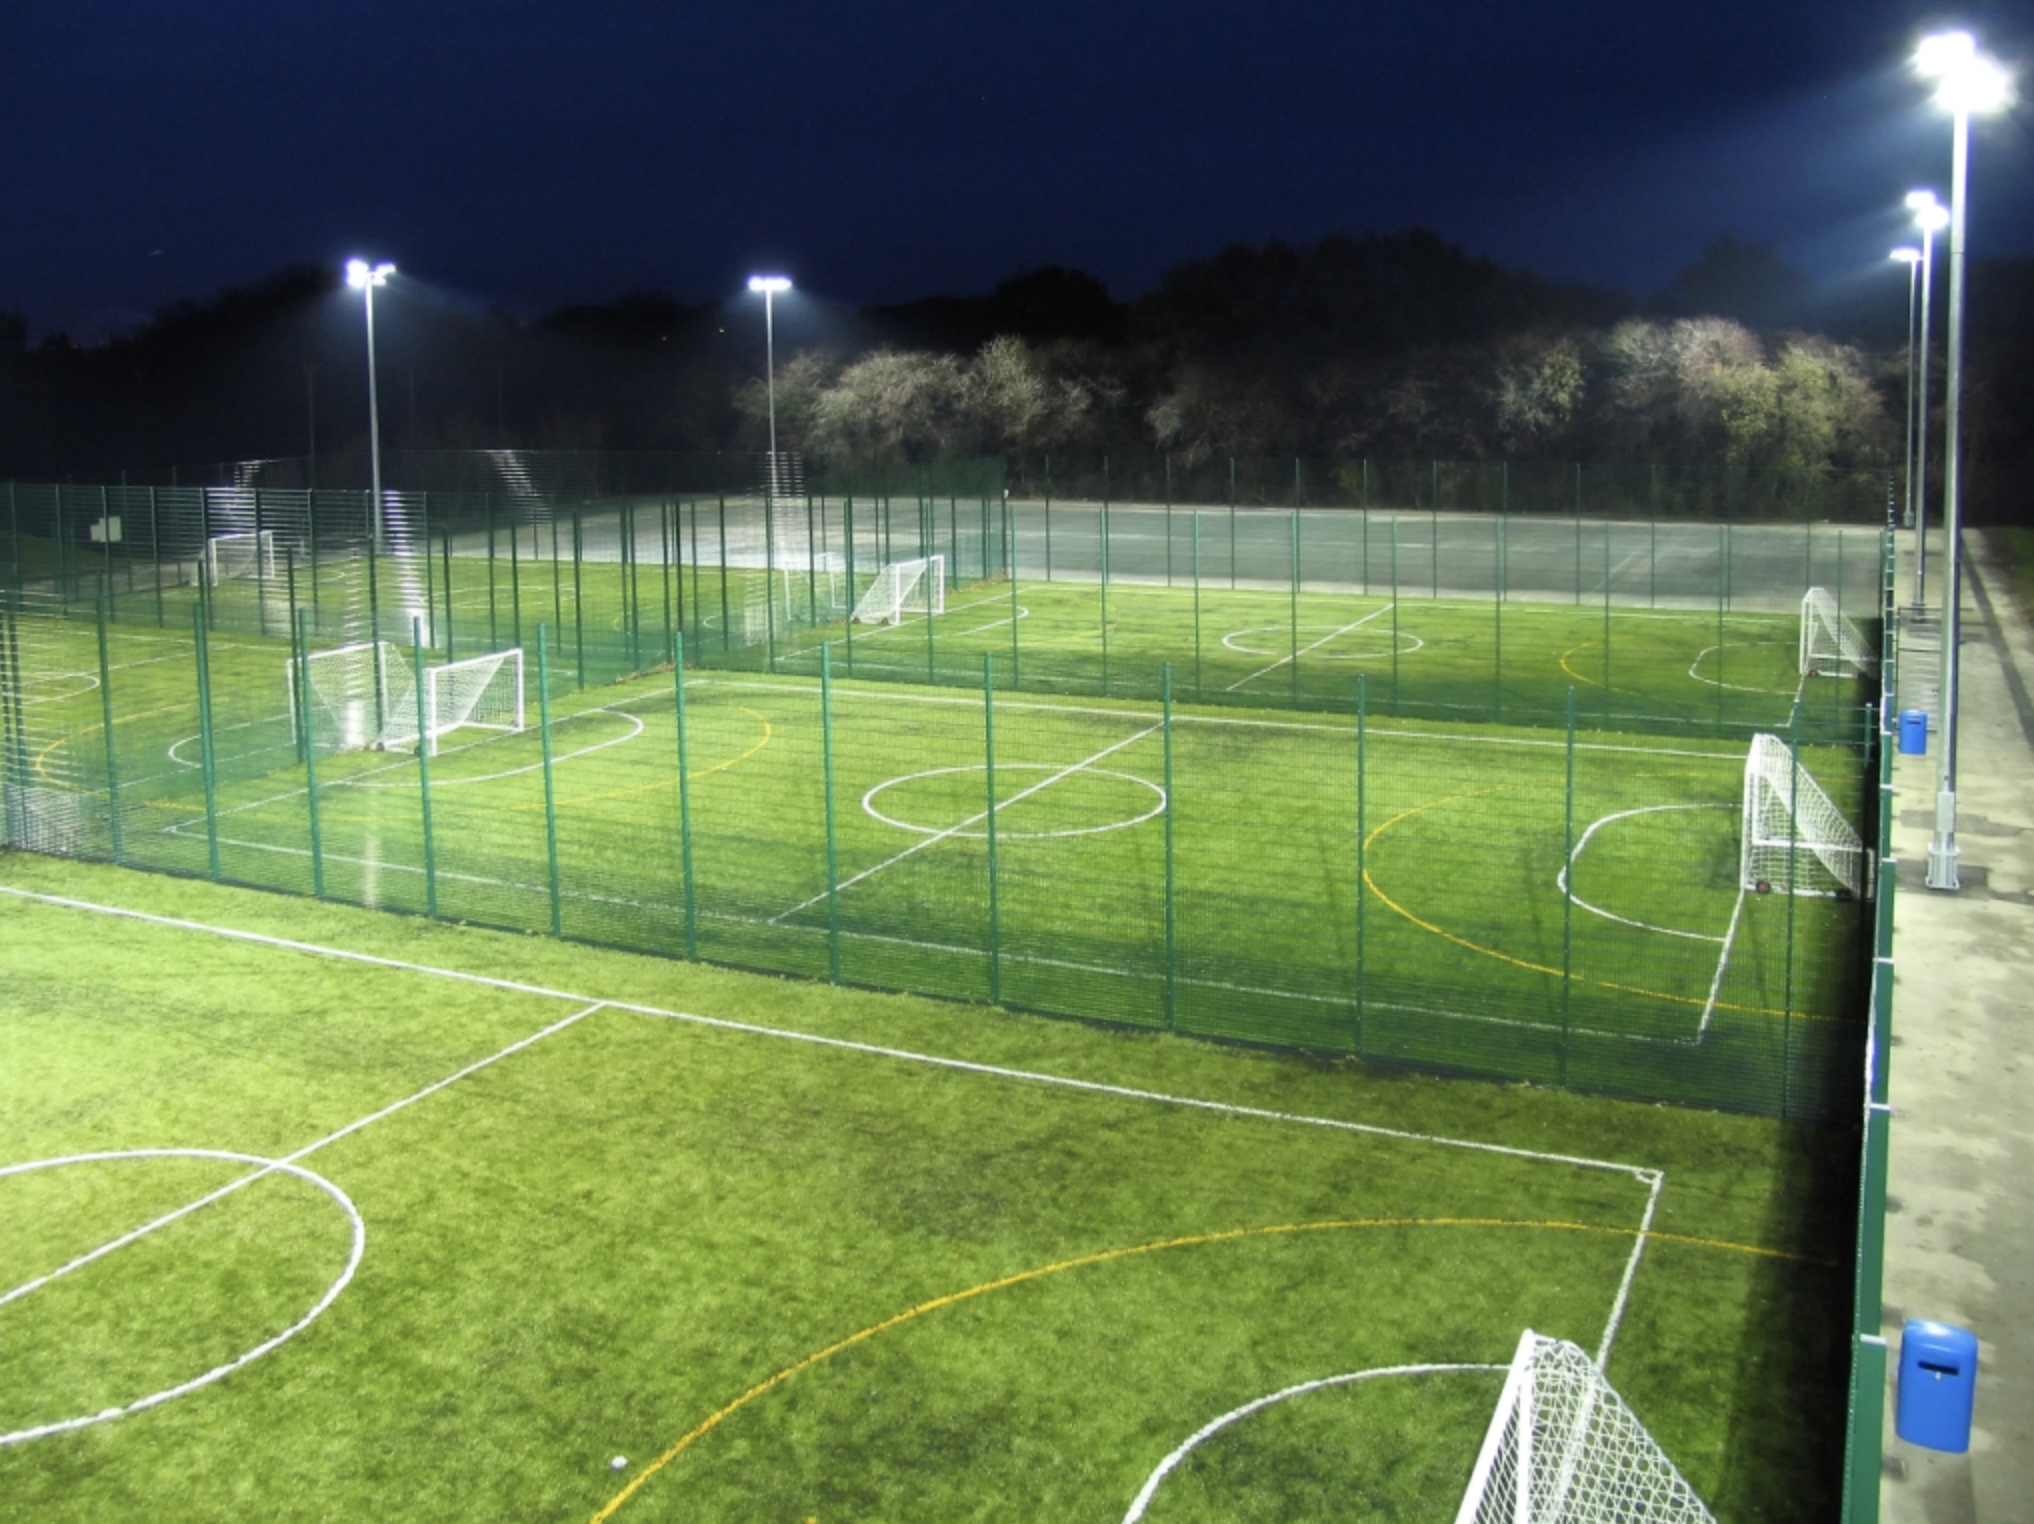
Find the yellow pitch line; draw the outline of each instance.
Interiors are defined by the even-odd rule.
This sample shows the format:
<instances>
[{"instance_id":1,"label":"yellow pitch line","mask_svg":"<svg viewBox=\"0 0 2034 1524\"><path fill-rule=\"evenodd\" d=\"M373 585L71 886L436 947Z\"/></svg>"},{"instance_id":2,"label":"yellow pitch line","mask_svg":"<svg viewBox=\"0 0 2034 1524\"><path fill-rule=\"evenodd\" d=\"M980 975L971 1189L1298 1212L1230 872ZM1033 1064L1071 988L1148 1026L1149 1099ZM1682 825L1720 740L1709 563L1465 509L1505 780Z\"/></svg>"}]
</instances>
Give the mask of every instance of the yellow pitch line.
<instances>
[{"instance_id":1,"label":"yellow pitch line","mask_svg":"<svg viewBox=\"0 0 2034 1524\"><path fill-rule=\"evenodd\" d=\"M56 738L38 751L34 763L35 772L53 787L78 792L86 791L72 789L70 785L51 776L46 770L45 763L55 752L71 743L104 728L103 721L93 721L76 731ZM184 712L187 705L168 705L127 715L117 716L112 723L116 725L167 713Z\"/></svg>"},{"instance_id":2,"label":"yellow pitch line","mask_svg":"<svg viewBox=\"0 0 2034 1524\"><path fill-rule=\"evenodd\" d=\"M1586 676L1574 670L1569 664L1568 658L1596 643L1585 642L1564 653L1558 658L1561 669L1576 681L1592 687L1603 688L1606 692L1639 698L1648 696L1634 690L1621 690Z\"/></svg>"},{"instance_id":3,"label":"yellow pitch line","mask_svg":"<svg viewBox=\"0 0 2034 1524\"><path fill-rule=\"evenodd\" d=\"M1364 884L1391 910L1422 929L1470 951L1528 971L1556 978L1568 977L1563 970L1532 962L1469 940L1414 914L1382 891L1366 865L1363 874ZM1668 993L1585 976L1577 976L1582 982L1607 991L1644 997L1688 1006L1705 1007L1709 1001L1690 996ZM1498 790L1485 789L1449 796L1406 809L1377 826L1364 841L1366 851L1384 832L1409 817L1437 807ZM1713 1009L1784 1019L1827 1020L1834 1019L1807 1012L1790 1012L1772 1008L1739 1005L1718 1000Z\"/></svg>"},{"instance_id":4,"label":"yellow pitch line","mask_svg":"<svg viewBox=\"0 0 2034 1524\"><path fill-rule=\"evenodd\" d=\"M713 774L730 769L754 756L770 744L774 737L774 729L769 720L759 712L746 706L737 706L741 712L756 720L763 728L762 739L739 755L707 768L692 771L687 775L689 781L698 781ZM557 801L559 806L625 797L674 786L675 779L667 777L645 785L578 796ZM516 810L541 810L542 805L533 803L513 806Z\"/></svg>"},{"instance_id":5,"label":"yellow pitch line","mask_svg":"<svg viewBox=\"0 0 2034 1524\"><path fill-rule=\"evenodd\" d=\"M994 1292L1063 1272L1161 1251L1255 1238L1315 1232L1418 1227L1508 1228L1591 1233L1630 1238L1645 1237L1820 1266L1832 1263L1785 1251L1691 1236L1556 1220L1520 1220L1485 1218L1386 1218L1324 1221L1227 1230L1107 1250L1012 1274L927 1301L869 1326L808 1355L758 1383L696 1425L644 1469L592 1516L591 1524L604 1524L670 1462L750 1402L838 1353L932 1312Z\"/></svg>"}]
</instances>

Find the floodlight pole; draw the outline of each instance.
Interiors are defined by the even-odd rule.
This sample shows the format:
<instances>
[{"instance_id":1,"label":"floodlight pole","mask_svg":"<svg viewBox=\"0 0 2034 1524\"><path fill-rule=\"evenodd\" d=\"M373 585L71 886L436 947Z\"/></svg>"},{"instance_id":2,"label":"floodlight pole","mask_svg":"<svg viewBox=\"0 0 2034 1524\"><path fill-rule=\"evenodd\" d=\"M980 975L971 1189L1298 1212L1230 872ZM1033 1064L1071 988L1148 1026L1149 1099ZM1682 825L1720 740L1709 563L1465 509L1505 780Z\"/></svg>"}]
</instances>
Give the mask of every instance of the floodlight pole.
<instances>
[{"instance_id":1,"label":"floodlight pole","mask_svg":"<svg viewBox=\"0 0 2034 1524\"><path fill-rule=\"evenodd\" d=\"M1914 516L1914 458L1916 338L1915 329L1920 250L1903 247L1892 251L1890 257L1906 266L1909 274L1909 297L1906 332L1908 359L1905 400L1904 475L1903 501L1900 527L1912 529Z\"/></svg>"},{"instance_id":2,"label":"floodlight pole","mask_svg":"<svg viewBox=\"0 0 2034 1524\"><path fill-rule=\"evenodd\" d=\"M1944 505L1945 567L1941 629L1940 736L1935 834L1930 846L1926 885L1941 890L1960 890L1955 839L1961 560L1960 406L1961 402L1965 303L1965 245L1969 111L1960 104L1954 112L1952 178L1949 229L1949 280Z\"/></svg>"},{"instance_id":3,"label":"floodlight pole","mask_svg":"<svg viewBox=\"0 0 2034 1524\"><path fill-rule=\"evenodd\" d=\"M766 492L766 512L774 518L774 506L778 483L778 465L774 378L774 337L773 302L775 293L790 289L791 283L787 277L755 275L748 280L748 290L764 294L766 318L766 389L768 402L769 458Z\"/></svg>"},{"instance_id":4,"label":"floodlight pole","mask_svg":"<svg viewBox=\"0 0 2034 1524\"><path fill-rule=\"evenodd\" d=\"M1920 271L1919 353L1916 410L1915 484L1913 490L1913 521L1916 565L1912 611L1917 617L1925 611L1926 553L1925 526L1926 468L1929 425L1929 399L1930 337L1932 300L1932 251L1935 232L1942 224L1939 210L1931 195L1924 206L1916 206L1918 224L1922 232Z\"/></svg>"},{"instance_id":5,"label":"floodlight pole","mask_svg":"<svg viewBox=\"0 0 2034 1524\"><path fill-rule=\"evenodd\" d=\"M353 259L346 266L348 284L363 292L366 329L368 380L370 412L370 459L372 506L371 519L374 554L382 554L386 547L385 514L382 487L378 399L374 330L373 289L384 284L396 267L385 262L370 267L365 260Z\"/></svg>"}]
</instances>

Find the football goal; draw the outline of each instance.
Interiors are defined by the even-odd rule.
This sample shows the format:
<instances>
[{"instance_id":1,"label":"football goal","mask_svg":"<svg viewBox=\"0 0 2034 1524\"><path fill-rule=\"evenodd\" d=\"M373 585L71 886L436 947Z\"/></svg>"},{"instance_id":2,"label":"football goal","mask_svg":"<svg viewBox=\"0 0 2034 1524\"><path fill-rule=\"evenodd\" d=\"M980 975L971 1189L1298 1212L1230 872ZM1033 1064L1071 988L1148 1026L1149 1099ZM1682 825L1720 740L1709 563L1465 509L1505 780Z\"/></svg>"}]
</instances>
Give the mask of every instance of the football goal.
<instances>
[{"instance_id":1,"label":"football goal","mask_svg":"<svg viewBox=\"0 0 2034 1524\"><path fill-rule=\"evenodd\" d=\"M1580 1347L1526 1331L1522 1336L1456 1518L1459 1524L1713 1524L1712 1515L1671 1461Z\"/></svg>"},{"instance_id":2,"label":"football goal","mask_svg":"<svg viewBox=\"0 0 2034 1524\"><path fill-rule=\"evenodd\" d=\"M208 539L205 551L205 566L208 583L215 587L227 580L237 578L273 579L277 574L274 530L262 530L255 532L222 534Z\"/></svg>"},{"instance_id":3,"label":"football goal","mask_svg":"<svg viewBox=\"0 0 2034 1524\"><path fill-rule=\"evenodd\" d=\"M388 642L363 642L309 655L308 662L312 734L333 751L415 746L421 733L429 753L436 755L440 738L464 727L517 733L525 728L523 651L515 648L424 668L421 727L412 651ZM293 731L298 728L300 708L295 661L286 662Z\"/></svg>"},{"instance_id":4,"label":"football goal","mask_svg":"<svg viewBox=\"0 0 2034 1524\"><path fill-rule=\"evenodd\" d=\"M906 613L922 613L930 616L944 613L945 556L940 553L928 557L889 563L883 566L856 604L852 616L853 622L899 624Z\"/></svg>"},{"instance_id":5,"label":"football goal","mask_svg":"<svg viewBox=\"0 0 2034 1524\"><path fill-rule=\"evenodd\" d=\"M1754 890L1859 897L1865 892L1866 859L1859 834L1780 737L1764 732L1755 736L1745 764L1742 801L1741 886Z\"/></svg>"},{"instance_id":6,"label":"football goal","mask_svg":"<svg viewBox=\"0 0 2034 1524\"><path fill-rule=\"evenodd\" d=\"M1824 589L1815 586L1805 593L1801 608L1799 643L1799 671L1806 676L1852 677L1867 674L1876 669L1876 659L1864 635L1850 618L1842 614L1834 598Z\"/></svg>"}]
</instances>

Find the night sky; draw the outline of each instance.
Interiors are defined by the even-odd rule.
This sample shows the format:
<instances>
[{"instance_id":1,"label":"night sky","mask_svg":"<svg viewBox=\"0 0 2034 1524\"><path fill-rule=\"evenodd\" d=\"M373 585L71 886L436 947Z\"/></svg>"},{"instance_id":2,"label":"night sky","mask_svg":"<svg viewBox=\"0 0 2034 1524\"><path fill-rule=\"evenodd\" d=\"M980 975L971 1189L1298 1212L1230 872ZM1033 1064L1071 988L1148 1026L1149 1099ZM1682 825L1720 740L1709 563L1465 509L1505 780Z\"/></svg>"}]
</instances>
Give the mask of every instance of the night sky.
<instances>
[{"instance_id":1,"label":"night sky","mask_svg":"<svg viewBox=\"0 0 2034 1524\"><path fill-rule=\"evenodd\" d=\"M1905 284L1886 259L1910 185L1948 186L1949 128L1905 66L1916 36L1944 22L1965 25L2025 78L2034 32L2016 7L1932 11L1890 0L1581 0L1510 3L1161 5L1145 0L1035 0L1009 6L558 0L10 0L0 11L0 309L19 306L36 336L59 327L87 340L292 262L371 254L457 298L526 313L652 287L696 303L729 297L753 268L784 268L805 289L852 305L985 291L1002 277L1048 262L1080 267L1134 298L1174 265L1232 244L1429 226L1475 253L1552 276L1653 292L1719 233L1772 244L1826 292L1869 279L1903 301ZM1972 254L2034 254L2033 107L1980 127L1973 155Z\"/></svg>"}]
</instances>

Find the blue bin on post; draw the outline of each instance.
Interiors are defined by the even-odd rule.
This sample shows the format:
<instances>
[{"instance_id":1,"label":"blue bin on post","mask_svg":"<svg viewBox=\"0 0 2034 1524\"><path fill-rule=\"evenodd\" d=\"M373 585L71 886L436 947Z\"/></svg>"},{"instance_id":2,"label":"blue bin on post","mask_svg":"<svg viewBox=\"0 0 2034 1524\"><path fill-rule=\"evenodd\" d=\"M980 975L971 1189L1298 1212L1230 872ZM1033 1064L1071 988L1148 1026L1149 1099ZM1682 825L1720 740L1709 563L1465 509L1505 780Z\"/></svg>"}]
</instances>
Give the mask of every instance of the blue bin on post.
<instances>
[{"instance_id":1,"label":"blue bin on post","mask_svg":"<svg viewBox=\"0 0 2034 1524\"><path fill-rule=\"evenodd\" d=\"M1909 1443L1952 1453L1968 1452L1978 1358L1977 1338L1968 1330L1928 1320L1909 1320L1904 1326L1897 1391L1896 1434Z\"/></svg>"},{"instance_id":2,"label":"blue bin on post","mask_svg":"<svg viewBox=\"0 0 2034 1524\"><path fill-rule=\"evenodd\" d=\"M1902 754L1925 755L1927 749L1928 717L1925 711L1917 709L1905 709L1899 713L1898 750Z\"/></svg>"}]
</instances>

